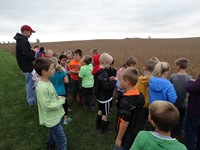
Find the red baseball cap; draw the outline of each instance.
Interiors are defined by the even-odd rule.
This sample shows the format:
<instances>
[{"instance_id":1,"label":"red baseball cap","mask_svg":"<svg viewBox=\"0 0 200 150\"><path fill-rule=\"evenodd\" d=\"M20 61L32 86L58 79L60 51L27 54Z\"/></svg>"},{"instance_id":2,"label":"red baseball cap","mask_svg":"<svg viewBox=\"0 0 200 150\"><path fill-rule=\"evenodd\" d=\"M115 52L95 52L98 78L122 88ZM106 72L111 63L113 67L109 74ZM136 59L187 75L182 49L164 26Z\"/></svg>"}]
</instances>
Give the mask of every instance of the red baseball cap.
<instances>
[{"instance_id":1,"label":"red baseball cap","mask_svg":"<svg viewBox=\"0 0 200 150\"><path fill-rule=\"evenodd\" d=\"M21 31L26 31L24 30L29 31L31 32L34 33L37 31L35 31L28 25L24 25L21 27Z\"/></svg>"}]
</instances>

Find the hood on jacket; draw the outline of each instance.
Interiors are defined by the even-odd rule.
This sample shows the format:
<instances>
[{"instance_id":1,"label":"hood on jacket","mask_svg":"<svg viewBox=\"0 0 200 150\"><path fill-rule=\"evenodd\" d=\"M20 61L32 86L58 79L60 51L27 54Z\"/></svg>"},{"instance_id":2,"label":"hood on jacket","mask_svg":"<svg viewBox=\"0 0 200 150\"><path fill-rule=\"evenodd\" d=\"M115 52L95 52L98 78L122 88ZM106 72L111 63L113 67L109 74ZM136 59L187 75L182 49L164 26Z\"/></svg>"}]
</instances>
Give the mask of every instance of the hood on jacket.
<instances>
[{"instance_id":1,"label":"hood on jacket","mask_svg":"<svg viewBox=\"0 0 200 150\"><path fill-rule=\"evenodd\" d=\"M149 84L149 88L150 88L154 91L158 92L162 91L167 88L168 88L169 84L169 81L166 79L156 77L152 77L151 79L150 77Z\"/></svg>"},{"instance_id":2,"label":"hood on jacket","mask_svg":"<svg viewBox=\"0 0 200 150\"><path fill-rule=\"evenodd\" d=\"M100 70L102 70L102 68L97 67L93 67L92 74L94 75Z\"/></svg>"},{"instance_id":3,"label":"hood on jacket","mask_svg":"<svg viewBox=\"0 0 200 150\"><path fill-rule=\"evenodd\" d=\"M138 80L138 82L139 82L145 86L148 86L149 85L149 81L152 76L153 75L149 75L147 76L140 76Z\"/></svg>"},{"instance_id":4,"label":"hood on jacket","mask_svg":"<svg viewBox=\"0 0 200 150\"><path fill-rule=\"evenodd\" d=\"M15 34L14 39L17 41L22 39L26 39L28 38L23 35L19 33L16 33L16 36Z\"/></svg>"}]
</instances>

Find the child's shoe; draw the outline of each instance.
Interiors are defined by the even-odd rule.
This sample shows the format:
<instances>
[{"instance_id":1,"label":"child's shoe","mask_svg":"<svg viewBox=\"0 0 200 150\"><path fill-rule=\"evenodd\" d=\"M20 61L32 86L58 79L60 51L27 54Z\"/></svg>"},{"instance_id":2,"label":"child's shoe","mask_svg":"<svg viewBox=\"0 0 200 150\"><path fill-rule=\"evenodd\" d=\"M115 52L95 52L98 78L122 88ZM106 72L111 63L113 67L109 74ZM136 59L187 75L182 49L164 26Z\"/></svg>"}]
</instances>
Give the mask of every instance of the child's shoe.
<instances>
[{"instance_id":1,"label":"child's shoe","mask_svg":"<svg viewBox=\"0 0 200 150\"><path fill-rule=\"evenodd\" d=\"M68 125L72 120L69 116L66 120L65 118L63 122L64 125Z\"/></svg>"}]
</instances>

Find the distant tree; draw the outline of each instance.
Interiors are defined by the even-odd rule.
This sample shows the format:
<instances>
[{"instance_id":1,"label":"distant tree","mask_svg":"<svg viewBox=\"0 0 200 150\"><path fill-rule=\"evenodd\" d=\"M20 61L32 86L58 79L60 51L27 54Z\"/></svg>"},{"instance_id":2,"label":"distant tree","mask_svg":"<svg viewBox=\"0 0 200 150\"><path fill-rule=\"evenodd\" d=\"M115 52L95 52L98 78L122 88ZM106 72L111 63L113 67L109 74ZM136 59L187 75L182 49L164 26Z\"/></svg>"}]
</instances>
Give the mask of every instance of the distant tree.
<instances>
[{"instance_id":1,"label":"distant tree","mask_svg":"<svg viewBox=\"0 0 200 150\"><path fill-rule=\"evenodd\" d=\"M38 39L36 39L36 43L38 43L39 45L40 41L39 39Z\"/></svg>"}]
</instances>

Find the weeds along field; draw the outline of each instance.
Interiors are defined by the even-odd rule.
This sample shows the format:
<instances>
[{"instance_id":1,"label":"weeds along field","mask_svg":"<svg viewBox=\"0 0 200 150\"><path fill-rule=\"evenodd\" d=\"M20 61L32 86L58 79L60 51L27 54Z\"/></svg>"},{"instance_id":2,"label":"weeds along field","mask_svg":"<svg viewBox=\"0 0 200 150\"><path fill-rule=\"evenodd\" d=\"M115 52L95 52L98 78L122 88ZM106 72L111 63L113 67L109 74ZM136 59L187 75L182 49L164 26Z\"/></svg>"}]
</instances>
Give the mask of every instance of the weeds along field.
<instances>
[{"instance_id":1,"label":"weeds along field","mask_svg":"<svg viewBox=\"0 0 200 150\"><path fill-rule=\"evenodd\" d=\"M189 61L188 73L195 78L200 74L200 38L184 38L182 39L133 39L111 40L99 40L77 41L60 42L42 43L37 44L32 42L32 47L36 46L36 45L45 47L47 49L51 49L59 55L63 52L70 50L74 51L76 49L82 49L83 55L90 54L90 50L93 48L97 48L100 53L105 52L109 53L114 57L115 61L115 67L118 68L125 62L128 57L132 56L137 58L138 60L137 68L141 70L143 66L145 61L151 57L158 57L162 61L166 61L170 64L171 68L171 73L175 72L174 63L175 60L180 57L186 57ZM9 51L15 55L15 44L3 44L5 45L0 45L0 47L5 49Z\"/></svg>"}]
</instances>

